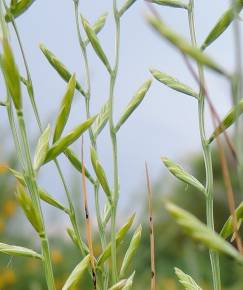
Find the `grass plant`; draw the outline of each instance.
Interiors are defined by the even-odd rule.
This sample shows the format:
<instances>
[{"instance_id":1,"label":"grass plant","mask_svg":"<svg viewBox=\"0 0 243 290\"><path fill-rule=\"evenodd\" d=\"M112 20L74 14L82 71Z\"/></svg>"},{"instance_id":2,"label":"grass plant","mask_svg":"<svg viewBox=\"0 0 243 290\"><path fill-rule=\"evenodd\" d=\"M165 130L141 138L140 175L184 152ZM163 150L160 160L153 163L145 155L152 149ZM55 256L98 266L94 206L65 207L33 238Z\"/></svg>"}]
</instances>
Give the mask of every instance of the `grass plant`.
<instances>
[{"instance_id":1,"label":"grass plant","mask_svg":"<svg viewBox=\"0 0 243 290\"><path fill-rule=\"evenodd\" d=\"M136 0L125 0L121 6L117 0L111 0L113 25L115 33L110 37L115 41L113 57L108 57L98 34L105 27L107 14L102 14L93 25L83 14L82 3L78 0L72 1L76 32L84 67L85 82L82 86L76 79L76 73L71 72L56 55L42 43L39 48L51 66L67 84L54 124L43 127L35 97L35 91L27 58L16 21L16 17L24 17L24 13L36 2L32 0L12 0L8 3L0 0L0 15L1 29L0 40L1 46L0 63L6 90L6 99L0 102L1 108L6 110L19 165L18 170L11 168L7 171L17 179L16 197L26 217L39 237L40 245L40 252L20 246L0 243L0 252L10 255L22 256L38 259L43 265L47 290L56 290L56 285L42 205L42 201L58 209L61 213L67 215L72 226L66 230L74 245L79 249L80 261L73 269L63 285L62 290L74 289L87 272L95 290L132 289L136 269L129 269L141 241L142 229L140 224L133 233L121 263L118 263L118 250L133 225L134 215L118 230L117 225L117 213L119 206L120 189L119 176L119 145L117 139L120 130L141 103L151 87L152 80L145 81L135 93L117 120L114 115L116 103L116 87L118 80L120 58L121 26L128 10L132 9ZM221 283L219 253L232 257L239 265L243 264L241 239L238 230L238 224L242 217L242 202L236 209L227 161L220 138L224 135L236 157L239 179L242 172L242 148L240 115L243 111L242 98L242 79L240 29L237 18L243 7L243 0L234 0L209 33L202 44L198 46L195 28L194 0L183 1L177 0L150 0L149 6L152 13L147 18L149 24L162 37L182 53L186 65L198 84L198 92L175 78L156 69L150 69L153 78L180 93L191 96L193 101L197 102L199 130L205 170L205 184L201 183L198 179L167 157L162 158L164 165L176 178L201 192L205 198L206 210L206 225L186 211L171 203L166 203L166 208L188 235L209 249L213 286L213 290L222 290ZM211 147L215 139L217 143L227 193L230 215L220 233L214 231L214 183ZM208 94L205 73L205 69L210 69L231 84L234 106L224 118L220 120ZM235 44L238 63L233 74L204 52L208 47L213 44L230 25L234 25ZM109 91L106 99L99 112L91 112L91 105L94 99L88 52L91 48L103 65L109 78ZM76 212L73 199L58 159L63 154L81 177L86 236L80 228L80 217ZM37 184L40 168L53 161L65 191L68 206L62 204ZM180 9L188 18L190 42L181 37L164 23L152 4ZM155 266L155 241L152 206L152 192L147 164L146 175L148 193L151 258L151 290L156 290L155 272L159 276ZM28 128L26 124L26 111L23 90L28 94L39 131L39 136L34 155L32 157ZM109 174L100 160L98 144L99 133L108 129L111 146L112 166L112 180L108 179ZM81 94L81 103L85 108L85 120L66 134L63 133L69 119L75 93ZM25 76L23 76L16 64L15 58L10 41L9 25L12 25L24 64ZM193 278L176 267L175 272L184 289L202 289ZM208 137L206 133L205 107L208 101L214 126L214 132ZM101 247L98 254L93 247L93 231L91 219L96 219ZM83 151L84 133L88 133L89 139L91 168L87 168ZM90 182L95 203L95 215L89 211L88 193L86 182ZM72 144L82 137L81 158L77 156L71 148ZM226 130L232 125L236 125L234 144L232 145ZM238 250L231 245L226 239L233 234ZM195 60L195 69L187 59ZM101 194L105 195L105 202L101 203Z\"/></svg>"}]
</instances>

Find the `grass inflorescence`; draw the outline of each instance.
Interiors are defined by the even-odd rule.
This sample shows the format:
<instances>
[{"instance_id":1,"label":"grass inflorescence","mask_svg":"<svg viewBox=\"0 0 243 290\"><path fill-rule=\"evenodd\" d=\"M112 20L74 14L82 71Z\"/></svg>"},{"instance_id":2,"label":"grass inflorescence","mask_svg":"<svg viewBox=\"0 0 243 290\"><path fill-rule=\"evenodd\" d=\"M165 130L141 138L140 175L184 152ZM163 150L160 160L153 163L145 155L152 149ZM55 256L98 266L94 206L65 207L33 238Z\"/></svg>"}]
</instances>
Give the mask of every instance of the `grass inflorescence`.
<instances>
[{"instance_id":1,"label":"grass inflorescence","mask_svg":"<svg viewBox=\"0 0 243 290\"><path fill-rule=\"evenodd\" d=\"M26 217L39 238L41 248L37 251L16 245L0 243L0 252L12 256L23 256L36 259L42 263L45 276L47 290L55 290L56 286L50 248L42 202L54 207L69 218L70 224L67 233L73 243L79 250L79 261L64 282L62 289L73 289L87 273L94 289L102 290L115 289L132 290L136 271L131 266L139 246L142 234L141 224L134 230L129 241L128 234L132 227L135 215L128 218L127 222L118 229L117 216L121 191L119 177L119 153L118 134L149 92L152 83L151 79L144 81L130 100L117 120L114 113L116 106L116 90L120 65L121 31L122 21L129 9L133 9L136 0L125 0L120 6L117 0L112 0L112 14L103 13L93 24L85 17L79 0L70 1L73 8L77 37L84 66L83 72L85 80L82 85L77 81L76 74L70 71L56 55L41 43L40 49L49 64L65 82L66 86L55 121L44 128L40 117L30 70L16 22L16 17L24 17L25 12L31 8L35 1L28 0L10 1L0 0L1 47L0 64L6 91L6 100L0 102L1 108L6 110L18 161L18 169L3 168L17 179L16 198ZM243 6L243 2L239 0L232 1L229 7L217 21L201 45L198 45L195 27L195 17L194 0L147 0L151 13L147 18L148 23L159 35L177 49L183 55L186 65L197 82L199 89L195 90L172 76L155 68L150 70L152 77L177 92L191 96L193 101L197 102L199 131L205 171L205 183L201 182L179 165L166 157L162 157L162 161L171 174L176 178L202 193L205 199L206 211L206 225L190 213L171 203L166 203L166 208L180 226L189 236L209 249L213 286L214 290L221 290L221 283L219 254L225 254L242 265L242 245L238 230L242 217L242 203L236 206L232 186L229 175L228 163L220 137L225 136L235 155L238 175L241 179L242 165L242 142L240 136L241 123L239 118L243 111L242 98L242 80L240 30L236 20ZM214 230L214 181L211 148L213 141L217 143L228 200L230 215L219 234ZM233 107L221 121L216 110L212 104L207 89L205 73L206 69L218 74L231 84ZM233 24L235 25L235 43L239 63L232 73L204 52ZM99 112L92 112L90 108L94 101L93 86L91 79L89 50L93 51L98 59L104 67L104 71L108 76L108 95ZM75 170L79 172L82 185L83 208L85 231L80 229L81 220L76 210L75 203L58 159L61 155L65 156ZM67 206L60 202L44 189L39 186L38 179L40 169L50 162L54 163L64 189L67 201ZM186 40L165 24L153 6L155 3L160 10L165 6L178 9L187 14L190 41ZM156 290L156 278L160 275L156 269L155 244L156 236L154 232L152 202L152 189L147 164L145 168L148 193L151 267L151 289ZM26 89L39 131L38 141L32 154L28 129L26 122L26 107L22 88ZM83 97L79 99L85 107L85 120L64 135L64 131L69 120L76 92ZM112 172L107 172L100 156L98 142L100 134L103 130L108 130L111 146ZM109 57L99 36L100 31L105 29L107 16L113 17L114 35L109 36L115 43L113 56ZM9 26L13 27L24 65L25 77L20 72L11 46ZM184 289L202 289L192 277L176 267L175 272ZM207 121L205 117L206 102L208 101L215 131L208 137L206 133ZM100 247L98 252L93 245L93 220L97 221ZM86 164L83 147L85 133L88 137L90 168ZM236 124L234 148L225 130L231 126ZM128 240L128 245L124 252L122 262L118 263L118 250L123 242ZM71 146L82 138L80 156L73 151ZM94 195L95 213L91 212L88 201L90 193ZM230 236L236 240L237 250L226 239ZM188 57L196 63L196 69L188 63ZM88 189L86 182L91 183Z\"/></svg>"}]
</instances>

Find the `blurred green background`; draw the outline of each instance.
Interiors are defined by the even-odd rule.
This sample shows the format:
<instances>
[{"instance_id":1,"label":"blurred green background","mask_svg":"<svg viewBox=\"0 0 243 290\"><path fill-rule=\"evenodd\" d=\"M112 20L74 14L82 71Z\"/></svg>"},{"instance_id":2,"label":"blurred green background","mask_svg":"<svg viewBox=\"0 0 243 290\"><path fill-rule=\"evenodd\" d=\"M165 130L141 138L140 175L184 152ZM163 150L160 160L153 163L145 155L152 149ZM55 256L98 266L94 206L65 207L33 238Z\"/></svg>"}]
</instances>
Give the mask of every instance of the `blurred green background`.
<instances>
[{"instance_id":1,"label":"blurred green background","mask_svg":"<svg viewBox=\"0 0 243 290\"><path fill-rule=\"evenodd\" d=\"M197 216L205 222L204 196L192 188L180 183L173 176L167 175L160 177L153 187L154 218L155 222L157 287L161 290L166 289L172 290L181 289L177 281L173 270L175 266L190 274L205 290L210 289L211 281L211 274L208 254L208 250L187 238L166 212L163 206L163 201L168 198ZM28 227L21 210L18 206L14 195L15 181L8 173L4 166L1 166L0 183L0 241L29 247L38 250L38 240ZM33 259L17 257L11 257L0 254L0 290L37 290L46 289L40 262ZM141 188L141 190L133 195L130 199L143 201L142 209L136 218L136 223L141 222L143 226L142 241L133 263L136 269L136 275L134 289L144 289L150 286L150 256L149 233L147 221L147 200L145 188ZM61 288L68 275L79 260L79 252L67 237L63 237L65 233L56 233L51 235L52 258L54 267L57 290ZM229 214L220 166L217 154L213 152L215 184L215 228L219 231ZM242 269L237 264L226 257L221 257L223 289L234 290L243 290L243 282ZM196 155L184 160L192 174L203 182L204 171L202 157ZM236 203L239 204L239 189L236 176L232 174L232 179L235 191ZM92 289L92 286L87 279L75 289ZM125 241L119 249L120 259L124 254L129 240ZM100 252L98 238L96 233L95 252L98 256ZM58 216L53 216L49 223L58 221ZM234 167L234 162L230 162L231 172L235 172ZM14 160L9 159L9 166L14 167Z\"/></svg>"}]
</instances>

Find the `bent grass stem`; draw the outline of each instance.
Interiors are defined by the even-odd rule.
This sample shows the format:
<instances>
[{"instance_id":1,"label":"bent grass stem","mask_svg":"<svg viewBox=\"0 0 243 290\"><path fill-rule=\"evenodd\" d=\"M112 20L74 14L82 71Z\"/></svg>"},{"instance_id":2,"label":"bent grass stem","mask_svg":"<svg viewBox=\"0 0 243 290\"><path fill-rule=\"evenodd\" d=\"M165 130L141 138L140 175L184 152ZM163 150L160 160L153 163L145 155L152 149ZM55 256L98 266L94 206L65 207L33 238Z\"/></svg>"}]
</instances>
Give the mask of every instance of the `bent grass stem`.
<instances>
[{"instance_id":1,"label":"bent grass stem","mask_svg":"<svg viewBox=\"0 0 243 290\"><path fill-rule=\"evenodd\" d=\"M205 80L204 76L203 67L197 62L200 84L200 89L198 103L199 127L204 160L206 176L206 211L207 223L208 227L214 230L213 202L213 173L211 153L209 144L207 144L207 139L205 129L205 121L204 117L205 111L205 98L204 94ZM210 250L209 252L210 256L211 264L213 279L214 290L220 290L221 288L220 268L219 261L219 255L214 251ZM189 4L188 15L189 24L191 40L193 45L197 46L195 29L194 20L194 0L190 0Z\"/></svg>"}]
</instances>

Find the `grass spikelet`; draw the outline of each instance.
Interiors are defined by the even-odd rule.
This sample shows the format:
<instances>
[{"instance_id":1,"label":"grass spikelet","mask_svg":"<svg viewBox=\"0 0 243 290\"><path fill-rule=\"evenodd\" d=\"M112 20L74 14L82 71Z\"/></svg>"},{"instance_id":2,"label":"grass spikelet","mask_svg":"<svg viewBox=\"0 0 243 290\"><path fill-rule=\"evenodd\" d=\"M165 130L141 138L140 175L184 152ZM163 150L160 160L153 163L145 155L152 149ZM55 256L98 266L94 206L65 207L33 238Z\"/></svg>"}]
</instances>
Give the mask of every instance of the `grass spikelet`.
<instances>
[{"instance_id":1,"label":"grass spikelet","mask_svg":"<svg viewBox=\"0 0 243 290\"><path fill-rule=\"evenodd\" d=\"M194 177L190 174L185 171L182 167L176 164L169 159L165 157L163 157L161 158L165 166L167 167L171 174L172 174L180 180L194 187L198 190L205 194L206 194L206 191L203 185Z\"/></svg>"},{"instance_id":2,"label":"grass spikelet","mask_svg":"<svg viewBox=\"0 0 243 290\"><path fill-rule=\"evenodd\" d=\"M236 119L243 113L243 100L241 100L238 105L235 106L228 112L219 125L214 131L210 137L208 141L210 143L218 136L231 126L231 125L235 123Z\"/></svg>"},{"instance_id":3,"label":"grass spikelet","mask_svg":"<svg viewBox=\"0 0 243 290\"><path fill-rule=\"evenodd\" d=\"M55 207L63 211L68 214L69 214L69 210L67 208L54 198L42 188L39 188L39 193L41 200L42 200L49 204L50 205Z\"/></svg>"},{"instance_id":4,"label":"grass spikelet","mask_svg":"<svg viewBox=\"0 0 243 290\"><path fill-rule=\"evenodd\" d=\"M97 117L93 127L93 134L95 139L96 139L107 123L109 118L109 108L110 110L109 102L105 103L101 109L101 110Z\"/></svg>"},{"instance_id":5,"label":"grass spikelet","mask_svg":"<svg viewBox=\"0 0 243 290\"><path fill-rule=\"evenodd\" d=\"M126 121L130 116L136 108L137 108L144 98L150 87L152 82L151 80L148 80L141 86L129 103L122 114L115 128L116 132L120 129L120 128Z\"/></svg>"},{"instance_id":6,"label":"grass spikelet","mask_svg":"<svg viewBox=\"0 0 243 290\"><path fill-rule=\"evenodd\" d=\"M82 16L82 21L84 29L91 44L97 55L104 64L106 67L109 73L111 73L111 68L107 57L104 52L98 39L93 29L87 20L83 17Z\"/></svg>"},{"instance_id":7,"label":"grass spikelet","mask_svg":"<svg viewBox=\"0 0 243 290\"><path fill-rule=\"evenodd\" d=\"M184 1L174 0L145 0L148 2L157 4L163 6L167 6L175 8L179 8L188 9L188 5L183 2Z\"/></svg>"},{"instance_id":8,"label":"grass spikelet","mask_svg":"<svg viewBox=\"0 0 243 290\"><path fill-rule=\"evenodd\" d=\"M40 48L42 52L47 59L48 61L51 65L58 73L61 77L61 78L67 82L71 79L72 75L61 61L49 50L42 44L40 44ZM76 81L76 88L84 97L85 95L85 93L81 85Z\"/></svg>"},{"instance_id":9,"label":"grass spikelet","mask_svg":"<svg viewBox=\"0 0 243 290\"><path fill-rule=\"evenodd\" d=\"M43 228L39 217L37 214L30 197L29 196L26 192L24 188L21 184L18 184L16 192L16 196L18 201L24 212L27 218L32 225L36 231L37 233L41 233L43 230Z\"/></svg>"},{"instance_id":10,"label":"grass spikelet","mask_svg":"<svg viewBox=\"0 0 243 290\"><path fill-rule=\"evenodd\" d=\"M124 277L127 270L139 246L141 238L142 229L141 225L140 225L135 232L132 238L129 246L127 250L124 258L122 264L119 277L122 278Z\"/></svg>"},{"instance_id":11,"label":"grass spikelet","mask_svg":"<svg viewBox=\"0 0 243 290\"><path fill-rule=\"evenodd\" d=\"M91 145L90 151L91 161L96 175L100 183L100 184L104 191L106 195L108 200L109 200L110 204L112 204L112 195L109 184L104 170L98 159L97 154L94 148Z\"/></svg>"},{"instance_id":12,"label":"grass spikelet","mask_svg":"<svg viewBox=\"0 0 243 290\"><path fill-rule=\"evenodd\" d=\"M55 127L54 131L53 142L54 143L60 138L63 131L67 122L70 112L73 98L75 90L76 84L76 78L74 74L70 79L68 83L67 88L60 107L57 118L56 119Z\"/></svg>"},{"instance_id":13,"label":"grass spikelet","mask_svg":"<svg viewBox=\"0 0 243 290\"><path fill-rule=\"evenodd\" d=\"M133 285L133 281L135 274L135 270L132 275L127 279L126 283L122 289L123 290L131 290Z\"/></svg>"},{"instance_id":14,"label":"grass spikelet","mask_svg":"<svg viewBox=\"0 0 243 290\"><path fill-rule=\"evenodd\" d=\"M171 203L167 203L166 208L169 212L175 219L176 221L184 230L190 237L198 241L206 246L210 249L223 253L234 258L238 262L243 266L243 259L239 252L232 246L216 233L209 228L200 221L194 216L186 211Z\"/></svg>"},{"instance_id":15,"label":"grass spikelet","mask_svg":"<svg viewBox=\"0 0 243 290\"><path fill-rule=\"evenodd\" d=\"M53 144L51 148L49 149L47 154L46 156L45 163L46 163L54 159L60 154L64 152L68 147L70 145L75 141L91 126L94 121L96 117L91 117L93 118L90 118L83 123L76 127L70 132L66 135Z\"/></svg>"},{"instance_id":16,"label":"grass spikelet","mask_svg":"<svg viewBox=\"0 0 243 290\"><path fill-rule=\"evenodd\" d=\"M192 277L187 274L186 274L181 270L179 268L175 268L175 273L178 278L180 283L184 286L185 290L202 290L202 288L198 286L196 282L192 279Z\"/></svg>"},{"instance_id":17,"label":"grass spikelet","mask_svg":"<svg viewBox=\"0 0 243 290\"><path fill-rule=\"evenodd\" d=\"M64 285L62 289L63 290L69 290L74 288L82 278L84 274L89 266L90 262L90 255L87 255L75 268L70 275Z\"/></svg>"},{"instance_id":18,"label":"grass spikelet","mask_svg":"<svg viewBox=\"0 0 243 290\"><path fill-rule=\"evenodd\" d=\"M179 35L173 31L167 26L161 20L154 16L150 16L149 18L148 16L148 21L151 25L162 37L166 39L173 45L177 48L184 54L191 57L192 58L200 64L206 66L211 69L218 73L222 74L228 78L230 78L229 73L212 59L206 55L199 49L193 46L184 39Z\"/></svg>"},{"instance_id":19,"label":"grass spikelet","mask_svg":"<svg viewBox=\"0 0 243 290\"><path fill-rule=\"evenodd\" d=\"M64 152L65 155L73 166L81 173L82 173L82 164L81 162L75 154L70 148L67 148ZM91 175L86 167L85 168L85 175L89 181L93 184L95 184L95 180L94 179Z\"/></svg>"},{"instance_id":20,"label":"grass spikelet","mask_svg":"<svg viewBox=\"0 0 243 290\"><path fill-rule=\"evenodd\" d=\"M150 71L154 78L165 85L177 91L193 97L197 99L198 97L198 93L197 93L192 89L188 86L184 84L175 78L170 76L167 74L155 69L151 69Z\"/></svg>"},{"instance_id":21,"label":"grass spikelet","mask_svg":"<svg viewBox=\"0 0 243 290\"><path fill-rule=\"evenodd\" d=\"M0 244L0 253L3 253L12 256L21 256L34 258L41 259L42 261L43 257L41 255L34 251L30 249L18 246L1 243Z\"/></svg>"},{"instance_id":22,"label":"grass spikelet","mask_svg":"<svg viewBox=\"0 0 243 290\"><path fill-rule=\"evenodd\" d=\"M11 168L9 168L9 172L13 175L20 184L25 187L26 185L24 177L21 172L15 170Z\"/></svg>"},{"instance_id":23,"label":"grass spikelet","mask_svg":"<svg viewBox=\"0 0 243 290\"><path fill-rule=\"evenodd\" d=\"M125 0L118 13L119 13L119 16L122 17L125 12L129 10L129 8L137 1L135 0Z\"/></svg>"},{"instance_id":24,"label":"grass spikelet","mask_svg":"<svg viewBox=\"0 0 243 290\"><path fill-rule=\"evenodd\" d=\"M8 41L4 38L2 41L3 50L3 54L0 55L0 63L3 73L6 85L6 87L13 101L16 110L21 110L22 108L21 86L20 85L20 77L18 69L16 65L12 51Z\"/></svg>"},{"instance_id":25,"label":"grass spikelet","mask_svg":"<svg viewBox=\"0 0 243 290\"><path fill-rule=\"evenodd\" d=\"M133 223L135 216L136 215L132 215L127 222L127 223L122 226L116 235L116 247L118 247L121 243L125 237L127 233L131 227ZM98 259L97 263L97 267L101 265L110 257L111 253L111 243L109 243L103 252Z\"/></svg>"},{"instance_id":26,"label":"grass spikelet","mask_svg":"<svg viewBox=\"0 0 243 290\"><path fill-rule=\"evenodd\" d=\"M236 4L232 4L229 9L227 9L224 13L219 19L215 25L206 38L201 47L202 50L204 50L212 43L221 35L223 34L223 33L230 25L235 18L235 14L237 13L238 14L240 13L243 7L243 1L241 0L236 0L238 1L233 1L237 3Z\"/></svg>"},{"instance_id":27,"label":"grass spikelet","mask_svg":"<svg viewBox=\"0 0 243 290\"><path fill-rule=\"evenodd\" d=\"M105 13L101 15L95 22L92 27L93 31L97 34L104 28L108 14L109 13ZM84 40L84 46L86 47L90 42L88 38ZM81 20L82 22L82 17Z\"/></svg>"},{"instance_id":28,"label":"grass spikelet","mask_svg":"<svg viewBox=\"0 0 243 290\"><path fill-rule=\"evenodd\" d=\"M92 27L93 31L97 34L102 30L105 25L108 14L109 13L105 13L103 14L97 19Z\"/></svg>"},{"instance_id":29,"label":"grass spikelet","mask_svg":"<svg viewBox=\"0 0 243 290\"><path fill-rule=\"evenodd\" d=\"M34 158L33 166L35 171L38 171L40 167L41 167L45 160L49 147L50 130L50 126L48 125L46 129L44 130L39 139L36 148L36 150Z\"/></svg>"},{"instance_id":30,"label":"grass spikelet","mask_svg":"<svg viewBox=\"0 0 243 290\"><path fill-rule=\"evenodd\" d=\"M125 287L127 280L128 279L123 279L121 280L111 287L110 286L109 290L120 290L124 288L122 287Z\"/></svg>"},{"instance_id":31,"label":"grass spikelet","mask_svg":"<svg viewBox=\"0 0 243 290\"><path fill-rule=\"evenodd\" d=\"M35 1L36 0L20 0L13 4L13 2L6 14L5 17L6 22L10 22L12 17L16 18L24 13Z\"/></svg>"},{"instance_id":32,"label":"grass spikelet","mask_svg":"<svg viewBox=\"0 0 243 290\"><path fill-rule=\"evenodd\" d=\"M227 220L224 225L220 233L221 236L225 239L226 239L231 235L234 233L233 219L232 214ZM241 224L241 222L243 218L243 203L242 201L235 211L237 219Z\"/></svg>"}]
</instances>

